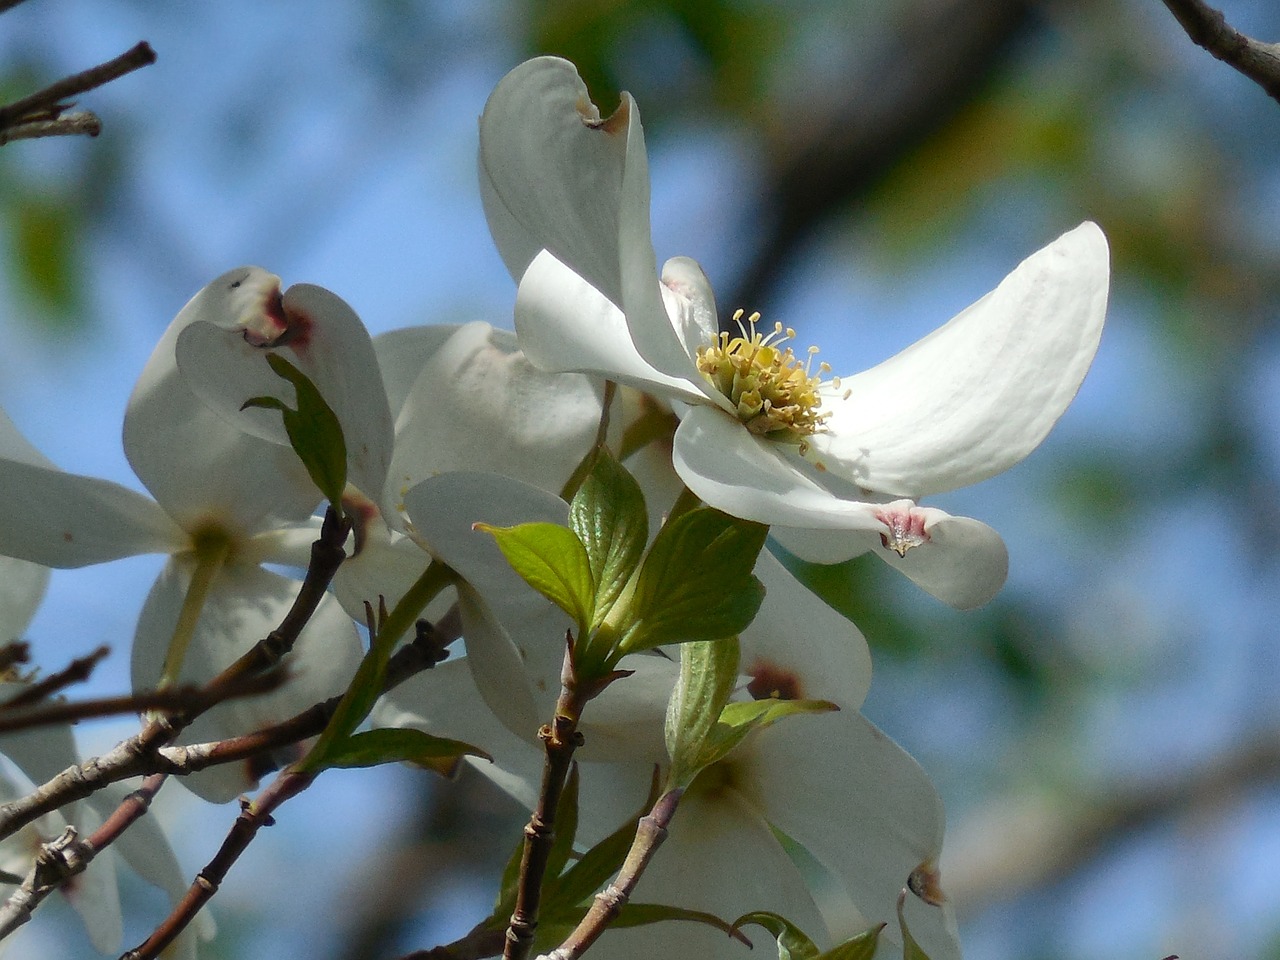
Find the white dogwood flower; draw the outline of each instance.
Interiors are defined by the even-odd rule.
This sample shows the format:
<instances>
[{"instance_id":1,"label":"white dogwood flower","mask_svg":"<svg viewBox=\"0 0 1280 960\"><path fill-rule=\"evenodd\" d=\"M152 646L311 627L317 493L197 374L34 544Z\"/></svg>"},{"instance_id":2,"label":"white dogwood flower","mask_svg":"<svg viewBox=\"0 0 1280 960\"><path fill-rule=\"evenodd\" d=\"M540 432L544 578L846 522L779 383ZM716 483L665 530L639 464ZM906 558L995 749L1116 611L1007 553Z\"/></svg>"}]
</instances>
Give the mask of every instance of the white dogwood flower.
<instances>
[{"instance_id":1,"label":"white dogwood flower","mask_svg":"<svg viewBox=\"0 0 1280 960\"><path fill-rule=\"evenodd\" d=\"M132 468L155 499L106 480L62 472L42 457L11 456L12 445L0 448L0 490L14 507L0 526L0 554L56 568L77 567L144 553L164 553L170 557L144 604L134 638L132 664L135 689L148 689L161 682L201 682L210 679L278 625L298 592L299 582L261 567L268 562L305 567L314 533L307 522L320 496L292 449L256 438L228 424L191 392L175 361L175 342L189 324L259 314L265 324L280 292L270 282L246 286L244 270L226 274L196 294L166 330L136 384L124 421L124 447ZM289 681L272 694L225 703L202 715L187 731L188 739L210 739L247 732L285 718L346 688L362 653L355 627L333 598L324 599L290 655L294 665ZM229 765L204 772L188 780L207 798L227 800L253 784L260 772Z\"/></svg>"},{"instance_id":2,"label":"white dogwood flower","mask_svg":"<svg viewBox=\"0 0 1280 960\"><path fill-rule=\"evenodd\" d=\"M491 230L508 268L520 284L515 318L522 349L543 370L592 372L675 400L683 415L673 443L673 463L688 488L711 505L747 519L773 524L777 538L802 558L831 563L873 550L941 599L960 607L978 606L997 591L1007 572L1007 553L998 535L981 523L915 505L921 497L978 482L1013 466L1038 446L1074 396L1096 352L1105 312L1109 275L1107 244L1098 226L1085 222L1021 263L994 291L900 354L854 377L823 379L827 370L786 347L795 332L780 327L762 334L749 317L736 337L719 334L714 296L701 267L685 257L668 260L659 279L649 228L649 179L639 109L626 93L616 113L602 120L571 63L546 56L516 67L494 90L481 121L480 178Z\"/></svg>"}]
</instances>

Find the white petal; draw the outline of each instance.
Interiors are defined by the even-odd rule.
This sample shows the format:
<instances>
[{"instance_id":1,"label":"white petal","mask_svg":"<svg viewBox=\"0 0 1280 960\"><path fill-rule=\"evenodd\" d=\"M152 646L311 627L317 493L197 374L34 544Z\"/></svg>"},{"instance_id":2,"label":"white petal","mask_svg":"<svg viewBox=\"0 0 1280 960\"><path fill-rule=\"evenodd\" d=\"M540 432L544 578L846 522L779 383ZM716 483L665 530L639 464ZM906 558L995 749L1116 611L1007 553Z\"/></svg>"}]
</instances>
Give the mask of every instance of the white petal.
<instances>
[{"instance_id":1,"label":"white petal","mask_svg":"<svg viewBox=\"0 0 1280 960\"><path fill-rule=\"evenodd\" d=\"M548 374L535 369L517 348L515 335L479 322L462 326L425 361L409 392L396 425L396 448L390 476L397 494L436 474L457 470L502 472L549 491L558 492L594 443L601 413L601 386L585 376L574 374Z\"/></svg>"},{"instance_id":2,"label":"white petal","mask_svg":"<svg viewBox=\"0 0 1280 960\"><path fill-rule=\"evenodd\" d=\"M50 571L47 567L8 557L0 556L0 644L19 638L28 626L43 597L48 583Z\"/></svg>"},{"instance_id":3,"label":"white petal","mask_svg":"<svg viewBox=\"0 0 1280 960\"><path fill-rule=\"evenodd\" d=\"M972 484L1004 471L1027 456L1041 442L1075 396L1097 350L1105 313L1109 280L1108 247L1098 226L1086 222L1023 261L998 287L937 330L875 368L842 381L851 396L833 404L827 432L813 437L813 448L830 470L847 476L869 491L915 498Z\"/></svg>"},{"instance_id":4,"label":"white petal","mask_svg":"<svg viewBox=\"0 0 1280 960\"><path fill-rule=\"evenodd\" d=\"M689 489L706 503L732 515L761 523L879 533L883 525L875 516L875 504L841 499L802 473L800 464L789 461L787 453L780 446L753 436L737 419L709 406L691 407L675 433L672 456L674 467Z\"/></svg>"},{"instance_id":5,"label":"white petal","mask_svg":"<svg viewBox=\"0 0 1280 960\"><path fill-rule=\"evenodd\" d=\"M111 482L11 460L0 460L0 488L11 506L5 521L0 527L0 554L52 567L78 567L148 552L168 552L185 548L188 538L155 502L138 493Z\"/></svg>"},{"instance_id":6,"label":"white petal","mask_svg":"<svg viewBox=\"0 0 1280 960\"><path fill-rule=\"evenodd\" d=\"M182 742L209 740L248 733L287 718L346 689L362 656L361 646L352 621L332 596L325 596L286 661L291 673L284 686L270 694L227 702L202 715L184 734ZM299 582L249 565L231 563L222 568L212 586L178 678L183 683L205 683L277 627L298 592ZM152 588L139 619L132 656L133 685L139 690L155 687L189 582L192 565L184 560L170 560ZM198 795L215 802L224 802L253 787L261 770L252 769L245 763L210 768L183 780ZM286 761L296 758L297 750L289 749L280 758Z\"/></svg>"},{"instance_id":7,"label":"white petal","mask_svg":"<svg viewBox=\"0 0 1280 960\"><path fill-rule=\"evenodd\" d=\"M895 901L913 871L928 860L936 863L941 850L944 818L940 799L924 771L906 752L854 710L831 714L792 717L764 731L751 745L750 770L766 818L784 833L799 842L847 886L856 906L870 923L888 922L885 934L896 940ZM958 945L944 936L942 910L933 908L912 931L933 960L959 957Z\"/></svg>"},{"instance_id":8,"label":"white petal","mask_svg":"<svg viewBox=\"0 0 1280 960\"><path fill-rule=\"evenodd\" d=\"M175 347L178 366L194 393L233 427L287 448L289 444L280 411L258 408L240 409L250 397L273 396L296 408L295 388L268 367L265 354L277 351L310 378L341 422L347 448L349 481L375 501L381 495L392 448L392 423L371 339L359 317L340 297L319 286L297 283L280 296L268 298L265 312L259 317L207 309L179 334Z\"/></svg>"},{"instance_id":9,"label":"white petal","mask_svg":"<svg viewBox=\"0 0 1280 960\"><path fill-rule=\"evenodd\" d=\"M799 925L821 948L831 946L828 933L801 874L757 811L731 788L703 794L695 786L682 801L667 838L642 877L632 898L635 902L667 904L710 912L730 923L751 910L772 910ZM605 960L663 957L697 958L701 960L741 960L754 954L713 927L681 922L666 922L651 926L610 930L591 950ZM768 957L774 949L770 936L758 926L743 931L755 943L755 954ZM629 810L615 810L619 822Z\"/></svg>"},{"instance_id":10,"label":"white petal","mask_svg":"<svg viewBox=\"0 0 1280 960\"><path fill-rule=\"evenodd\" d=\"M80 761L69 724L57 724L30 730L9 732L0 736L0 754L12 761L33 784L40 785ZM30 684L15 682L2 682L0 686L0 704L22 692Z\"/></svg>"},{"instance_id":11,"label":"white petal","mask_svg":"<svg viewBox=\"0 0 1280 960\"><path fill-rule=\"evenodd\" d=\"M753 623L741 634L741 672L755 677L763 670L796 683L791 698L831 700L849 711L860 707L871 682L872 666L868 645L857 627L800 584L767 549L760 554L754 571L766 588L765 599Z\"/></svg>"},{"instance_id":12,"label":"white petal","mask_svg":"<svg viewBox=\"0 0 1280 960\"><path fill-rule=\"evenodd\" d=\"M399 415L410 390L425 364L462 326L457 324L439 324L410 327L385 332L374 337L373 344L387 396L393 423Z\"/></svg>"},{"instance_id":13,"label":"white petal","mask_svg":"<svg viewBox=\"0 0 1280 960\"><path fill-rule=\"evenodd\" d=\"M905 512L916 518L917 527L922 526L924 536L901 557L884 538L892 538L891 528L883 524L875 534L848 535L841 530L774 528L771 533L777 541L801 559L819 563L839 563L865 552L873 552L933 596L958 609L971 609L989 602L1004 584L1008 569L1007 549L996 531L977 520L953 516L935 508L922 508L906 500L872 507L878 517L890 517L895 513Z\"/></svg>"},{"instance_id":14,"label":"white petal","mask_svg":"<svg viewBox=\"0 0 1280 960\"><path fill-rule=\"evenodd\" d=\"M249 315L264 318L263 303L277 279L257 268L243 268L224 274L192 298L162 335L131 395L124 423L124 449L135 472L163 507L184 529L194 530L214 519L241 533L253 533L279 519L301 521L311 514L319 496L293 450L255 438L227 423L194 395L176 366L175 345L180 332L193 322L213 317Z\"/></svg>"},{"instance_id":15,"label":"white petal","mask_svg":"<svg viewBox=\"0 0 1280 960\"><path fill-rule=\"evenodd\" d=\"M483 597L522 656L533 690L555 696L559 691L565 631L571 624L568 618L513 572L490 534L472 529L472 523L483 522L502 527L531 522L567 523L568 505L553 495L532 486L494 474L456 472L444 474L415 486L405 497L407 510L420 540Z\"/></svg>"},{"instance_id":16,"label":"white petal","mask_svg":"<svg viewBox=\"0 0 1280 960\"><path fill-rule=\"evenodd\" d=\"M509 731L525 737L533 737L543 720L536 701L533 686L525 667L523 656L495 613L476 590L464 581L456 586L467 649L466 661L472 673L473 680L485 703Z\"/></svg>"},{"instance_id":17,"label":"white petal","mask_svg":"<svg viewBox=\"0 0 1280 960\"><path fill-rule=\"evenodd\" d=\"M686 374L672 376L656 368L638 353L622 311L549 252L540 253L533 261L520 282L515 308L515 324L521 348L532 364L549 372L580 371L635 386L639 390L697 402L705 402L705 391Z\"/></svg>"},{"instance_id":18,"label":"white petal","mask_svg":"<svg viewBox=\"0 0 1280 960\"><path fill-rule=\"evenodd\" d=\"M55 468L54 464L40 453L19 431L5 412L0 409L0 458L6 459L37 466Z\"/></svg>"},{"instance_id":19,"label":"white petal","mask_svg":"<svg viewBox=\"0 0 1280 960\"><path fill-rule=\"evenodd\" d=\"M73 877L61 887L61 892L74 909L81 917L90 940L99 951L111 955L120 951L123 935L123 923L116 871L116 854L110 847L100 851L85 871ZM81 836L87 836L98 829L103 821L90 805L82 805L76 824Z\"/></svg>"},{"instance_id":20,"label":"white petal","mask_svg":"<svg viewBox=\"0 0 1280 960\"><path fill-rule=\"evenodd\" d=\"M546 248L616 304L621 304L618 245L619 219L623 205L640 203L647 219L647 171L643 178L645 190L643 198L624 197L628 166L645 163L643 132L635 102L624 92L617 113L603 121L571 62L544 56L520 65L500 81L488 101L480 121L479 167L482 196L491 231L512 277L518 281L539 251Z\"/></svg>"}]
</instances>

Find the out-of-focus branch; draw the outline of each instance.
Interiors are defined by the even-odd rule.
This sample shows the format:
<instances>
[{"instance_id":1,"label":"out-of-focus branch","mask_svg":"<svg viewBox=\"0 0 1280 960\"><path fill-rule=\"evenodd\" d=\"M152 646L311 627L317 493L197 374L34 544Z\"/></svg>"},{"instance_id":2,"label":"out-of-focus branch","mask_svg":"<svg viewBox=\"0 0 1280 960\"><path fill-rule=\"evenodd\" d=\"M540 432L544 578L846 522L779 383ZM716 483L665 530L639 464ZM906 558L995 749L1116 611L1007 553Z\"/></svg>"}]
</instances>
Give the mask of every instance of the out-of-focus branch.
<instances>
[{"instance_id":1,"label":"out-of-focus branch","mask_svg":"<svg viewBox=\"0 0 1280 960\"><path fill-rule=\"evenodd\" d=\"M84 657L75 659L64 669L30 685L0 705L0 711L7 711L37 703L61 689L74 683L87 681L96 665L110 653L109 648L105 644Z\"/></svg>"},{"instance_id":2,"label":"out-of-focus branch","mask_svg":"<svg viewBox=\"0 0 1280 960\"><path fill-rule=\"evenodd\" d=\"M155 62L156 54L149 44L144 41L113 59L62 79L35 93L0 107L0 146L12 140L46 136L81 134L96 136L100 131L100 123L94 114L86 112L66 114L72 104L67 99L101 86L142 67Z\"/></svg>"},{"instance_id":3,"label":"out-of-focus branch","mask_svg":"<svg viewBox=\"0 0 1280 960\"><path fill-rule=\"evenodd\" d=\"M128 795L100 827L86 839L81 840L73 827L68 827L61 836L44 844L24 881L0 909L0 940L7 936L30 919L35 909L51 893L72 877L82 872L102 850L112 843L130 826L147 812L152 800L167 777L158 773L147 778L139 788Z\"/></svg>"},{"instance_id":4,"label":"out-of-focus branch","mask_svg":"<svg viewBox=\"0 0 1280 960\"><path fill-rule=\"evenodd\" d=\"M862 60L863 65L836 97L815 100L805 115L792 114L767 145L767 155L774 158L757 208L753 208L750 235L758 239L742 274L724 307L761 308L805 240L856 198L867 193L904 158L940 130L979 93L1014 41L1029 26L1032 0L918 0L898 19L899 28L883 38L878 52Z\"/></svg>"},{"instance_id":5,"label":"out-of-focus branch","mask_svg":"<svg viewBox=\"0 0 1280 960\"><path fill-rule=\"evenodd\" d=\"M990 904L1063 879L1109 849L1118 838L1180 814L1235 802L1243 791L1280 781L1280 735L1279 731L1180 774L1139 784L1128 784L1075 797L1051 795L988 803L982 814L961 825L949 836L942 884L961 912L970 915Z\"/></svg>"},{"instance_id":6,"label":"out-of-focus branch","mask_svg":"<svg viewBox=\"0 0 1280 960\"><path fill-rule=\"evenodd\" d=\"M1223 13L1199 0L1163 0L1165 5L1179 22L1190 39L1217 58L1255 82L1271 97L1280 103L1280 43L1264 43L1240 33L1228 24Z\"/></svg>"}]
</instances>

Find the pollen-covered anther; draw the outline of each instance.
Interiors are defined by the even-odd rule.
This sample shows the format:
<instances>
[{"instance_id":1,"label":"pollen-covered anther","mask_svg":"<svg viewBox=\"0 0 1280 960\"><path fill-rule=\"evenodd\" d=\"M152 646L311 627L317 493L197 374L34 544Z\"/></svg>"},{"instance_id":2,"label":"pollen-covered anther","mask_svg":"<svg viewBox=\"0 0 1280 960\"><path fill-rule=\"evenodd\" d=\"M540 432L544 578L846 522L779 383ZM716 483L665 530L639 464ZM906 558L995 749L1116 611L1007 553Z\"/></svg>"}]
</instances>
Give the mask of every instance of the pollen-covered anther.
<instances>
[{"instance_id":1,"label":"pollen-covered anther","mask_svg":"<svg viewBox=\"0 0 1280 960\"><path fill-rule=\"evenodd\" d=\"M698 348L697 365L704 378L734 404L736 414L751 433L781 442L800 445L802 454L807 447L806 438L821 430L828 414L822 412L821 375L831 371L827 364L819 362L817 375L812 371L817 347L810 347L803 363L786 343L795 338L795 331L776 322L773 331L764 336L755 329L761 315L753 313L743 323L743 310L733 314L741 335L733 337L722 332L713 344Z\"/></svg>"},{"instance_id":2,"label":"pollen-covered anther","mask_svg":"<svg viewBox=\"0 0 1280 960\"><path fill-rule=\"evenodd\" d=\"M909 549L928 542L931 538L925 529L925 517L923 512L915 508L911 501L900 501L876 511L875 517L887 528L879 534L883 546L897 553L899 557L904 557Z\"/></svg>"}]
</instances>

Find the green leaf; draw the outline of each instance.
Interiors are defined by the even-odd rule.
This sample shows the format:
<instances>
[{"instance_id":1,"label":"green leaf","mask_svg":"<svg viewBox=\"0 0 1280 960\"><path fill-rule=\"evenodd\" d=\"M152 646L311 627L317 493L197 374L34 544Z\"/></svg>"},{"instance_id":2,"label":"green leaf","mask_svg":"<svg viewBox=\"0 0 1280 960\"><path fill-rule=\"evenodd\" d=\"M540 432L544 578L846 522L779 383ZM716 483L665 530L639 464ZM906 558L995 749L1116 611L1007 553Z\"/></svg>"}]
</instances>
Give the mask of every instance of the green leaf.
<instances>
[{"instance_id":1,"label":"green leaf","mask_svg":"<svg viewBox=\"0 0 1280 960\"><path fill-rule=\"evenodd\" d=\"M268 353L265 358L273 371L295 387L298 410L291 409L277 398L268 396L251 398L241 405L241 410L252 407L280 410L284 426L292 447L303 463L313 481L327 500L336 507L340 504L346 481L347 462L345 441L339 420L310 379L284 357L276 353Z\"/></svg>"},{"instance_id":2,"label":"green leaf","mask_svg":"<svg viewBox=\"0 0 1280 960\"><path fill-rule=\"evenodd\" d=\"M905 888L899 895L897 902L897 914L903 941L903 960L929 960L928 956L910 934L904 914L904 906L907 892Z\"/></svg>"},{"instance_id":3,"label":"green leaf","mask_svg":"<svg viewBox=\"0 0 1280 960\"><path fill-rule=\"evenodd\" d=\"M488 919L481 924L490 929L505 929L514 911L517 897L520 868L522 862L524 849L524 839L522 834L517 841L501 876L499 893L495 901L493 911Z\"/></svg>"},{"instance_id":4,"label":"green leaf","mask_svg":"<svg viewBox=\"0 0 1280 960\"><path fill-rule=\"evenodd\" d=\"M765 928L777 941L779 960L813 960L818 957L819 951L817 946L792 922L777 914L769 911L755 911L739 918L733 925L736 929L751 923Z\"/></svg>"},{"instance_id":5,"label":"green leaf","mask_svg":"<svg viewBox=\"0 0 1280 960\"><path fill-rule=\"evenodd\" d=\"M699 769L704 768L722 759L752 731L766 728L786 716L821 713L839 710L837 705L828 701L764 699L766 700L734 702L726 704L720 714L718 722L705 738L698 761Z\"/></svg>"},{"instance_id":6,"label":"green leaf","mask_svg":"<svg viewBox=\"0 0 1280 960\"><path fill-rule=\"evenodd\" d=\"M380 728L358 733L344 740L337 741L325 755L324 766L346 768L368 767L393 762L408 762L448 776L454 773L461 757L468 755L492 759L488 753L464 742L433 736L419 730L408 728Z\"/></svg>"},{"instance_id":7,"label":"green leaf","mask_svg":"<svg viewBox=\"0 0 1280 960\"><path fill-rule=\"evenodd\" d=\"M822 954L817 960L872 960L878 945L878 939L886 924L880 923Z\"/></svg>"},{"instance_id":8,"label":"green leaf","mask_svg":"<svg viewBox=\"0 0 1280 960\"><path fill-rule=\"evenodd\" d=\"M665 724L666 744L672 763L667 782L670 787L687 787L706 764L702 762L706 744L737 681L739 656L739 645L735 636L720 640L692 642L682 645L680 675L668 705Z\"/></svg>"},{"instance_id":9,"label":"green leaf","mask_svg":"<svg viewBox=\"0 0 1280 960\"><path fill-rule=\"evenodd\" d=\"M591 472L573 499L570 509L570 526L585 547L596 588L592 630L602 622L635 570L644 551L648 535L648 516L643 495L637 482L607 451L602 449Z\"/></svg>"},{"instance_id":10,"label":"green leaf","mask_svg":"<svg viewBox=\"0 0 1280 960\"><path fill-rule=\"evenodd\" d=\"M665 921L681 921L694 922L710 926L727 934L750 946L750 941L732 925L713 914L671 906L658 904L636 903L632 902L623 905L612 926L618 928L642 926Z\"/></svg>"},{"instance_id":11,"label":"green leaf","mask_svg":"<svg viewBox=\"0 0 1280 960\"><path fill-rule=\"evenodd\" d=\"M670 643L718 639L740 633L754 618L764 597L764 588L751 572L767 535L767 526L735 518L705 506L683 514L662 528L644 560L624 623L618 624L623 637L618 646L621 652L628 653Z\"/></svg>"},{"instance_id":12,"label":"green leaf","mask_svg":"<svg viewBox=\"0 0 1280 960\"><path fill-rule=\"evenodd\" d=\"M490 533L511 566L525 581L571 616L578 625L580 637L587 632L592 621L595 586L587 550L572 531L556 524L541 522L503 528L481 523L476 528Z\"/></svg>"}]
</instances>

